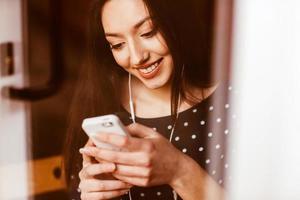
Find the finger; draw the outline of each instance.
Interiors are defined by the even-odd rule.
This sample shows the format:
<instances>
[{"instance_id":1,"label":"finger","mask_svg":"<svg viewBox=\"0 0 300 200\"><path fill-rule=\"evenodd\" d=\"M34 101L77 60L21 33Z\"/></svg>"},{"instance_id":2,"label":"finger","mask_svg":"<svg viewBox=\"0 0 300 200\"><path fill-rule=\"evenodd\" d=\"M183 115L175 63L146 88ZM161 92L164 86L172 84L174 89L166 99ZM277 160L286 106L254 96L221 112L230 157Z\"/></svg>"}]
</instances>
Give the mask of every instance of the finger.
<instances>
[{"instance_id":1,"label":"finger","mask_svg":"<svg viewBox=\"0 0 300 200\"><path fill-rule=\"evenodd\" d=\"M115 164L111 163L102 163L100 164L91 164L87 166L83 167L84 168L80 171L79 176L81 180L88 178L90 178L96 175L102 174L105 173L112 173L116 168Z\"/></svg>"},{"instance_id":2,"label":"finger","mask_svg":"<svg viewBox=\"0 0 300 200\"><path fill-rule=\"evenodd\" d=\"M150 154L146 152L125 152L109 150L104 149L100 149L96 147L86 147L79 150L90 156L108 161L108 162L121 164L128 165L134 165L143 166L147 167L150 166L151 162Z\"/></svg>"},{"instance_id":3,"label":"finger","mask_svg":"<svg viewBox=\"0 0 300 200\"><path fill-rule=\"evenodd\" d=\"M133 123L131 124L126 127L128 131L130 134L130 135L141 138L153 138L153 137L158 135L156 131L153 130L153 129L146 126L142 125L138 123Z\"/></svg>"},{"instance_id":4,"label":"finger","mask_svg":"<svg viewBox=\"0 0 300 200\"><path fill-rule=\"evenodd\" d=\"M88 140L84 147L91 146L95 146L95 145L91 139L88 139Z\"/></svg>"},{"instance_id":5,"label":"finger","mask_svg":"<svg viewBox=\"0 0 300 200\"><path fill-rule=\"evenodd\" d=\"M109 199L124 195L125 194L130 190L126 189L125 190L121 190L109 191L99 192L81 193L81 199L84 200L102 200Z\"/></svg>"},{"instance_id":6,"label":"finger","mask_svg":"<svg viewBox=\"0 0 300 200\"><path fill-rule=\"evenodd\" d=\"M100 192L106 191L117 190L121 190L128 189L132 187L132 185L122 181L118 180L105 180L91 179L88 179L81 181L79 185L80 190L86 192L97 192L102 191Z\"/></svg>"},{"instance_id":7,"label":"finger","mask_svg":"<svg viewBox=\"0 0 300 200\"><path fill-rule=\"evenodd\" d=\"M102 159L98 158L94 158L96 162L97 161L99 163L110 163Z\"/></svg>"},{"instance_id":8,"label":"finger","mask_svg":"<svg viewBox=\"0 0 300 200\"><path fill-rule=\"evenodd\" d=\"M146 167L133 166L123 165L118 164L116 167L116 169L113 173L113 175L120 175L124 176L137 177L144 178L149 177L151 173L151 169Z\"/></svg>"},{"instance_id":9,"label":"finger","mask_svg":"<svg viewBox=\"0 0 300 200\"><path fill-rule=\"evenodd\" d=\"M107 143L117 147L121 149L125 149L131 151L148 151L146 152L153 150L154 145L152 145L151 141L143 139L131 137L123 136L115 134L105 133L103 133L96 136L95 135L95 139L105 143Z\"/></svg>"},{"instance_id":10,"label":"finger","mask_svg":"<svg viewBox=\"0 0 300 200\"><path fill-rule=\"evenodd\" d=\"M115 190L121 190L128 189L132 187L132 185L119 180L105 180L91 179L88 179L81 181L79 185L80 190L84 192L99 192Z\"/></svg>"},{"instance_id":11,"label":"finger","mask_svg":"<svg viewBox=\"0 0 300 200\"><path fill-rule=\"evenodd\" d=\"M87 166L87 165L92 163L92 158L89 156L83 153L82 152L83 164L82 162L83 166ZM94 146L94 145L91 139L89 139L85 145L84 147L93 146Z\"/></svg>"},{"instance_id":12,"label":"finger","mask_svg":"<svg viewBox=\"0 0 300 200\"><path fill-rule=\"evenodd\" d=\"M84 153L82 153L82 166L84 167L90 165L92 162L92 158L86 154Z\"/></svg>"},{"instance_id":13,"label":"finger","mask_svg":"<svg viewBox=\"0 0 300 200\"><path fill-rule=\"evenodd\" d=\"M120 180L136 186L144 187L149 186L149 180L148 178L134 177L119 175L114 175L115 177L116 178Z\"/></svg>"}]
</instances>

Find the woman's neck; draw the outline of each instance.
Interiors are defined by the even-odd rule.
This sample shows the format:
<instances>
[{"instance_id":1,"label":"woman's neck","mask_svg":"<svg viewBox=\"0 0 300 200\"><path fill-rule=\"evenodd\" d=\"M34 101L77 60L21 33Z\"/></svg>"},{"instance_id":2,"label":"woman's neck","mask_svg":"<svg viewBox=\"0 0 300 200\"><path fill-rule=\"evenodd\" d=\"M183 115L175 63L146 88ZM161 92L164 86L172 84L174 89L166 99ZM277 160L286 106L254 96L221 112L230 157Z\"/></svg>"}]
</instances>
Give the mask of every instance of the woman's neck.
<instances>
[{"instance_id":1,"label":"woman's neck","mask_svg":"<svg viewBox=\"0 0 300 200\"><path fill-rule=\"evenodd\" d=\"M169 83L162 87L155 89L151 89L146 87L141 81L134 77L132 77L131 87L133 100L135 109L135 114L140 117L148 118L152 117L156 117L170 114L171 88L171 84ZM125 78L123 81L122 99L122 103L125 109L129 112L129 97L128 82L128 78Z\"/></svg>"},{"instance_id":2,"label":"woman's neck","mask_svg":"<svg viewBox=\"0 0 300 200\"><path fill-rule=\"evenodd\" d=\"M167 84L163 87L156 89L152 89L148 88L138 79L133 77L131 85L132 85L132 96L134 104L136 116L144 118L152 118L157 117L166 116L171 114L171 83ZM210 88L189 88L191 93L201 101L211 95L216 89L218 84ZM124 78L123 82L122 95L122 104L124 108L128 111L130 110L129 105L129 97L128 82L128 78ZM192 105L183 100L179 108L179 112L183 111L191 107Z\"/></svg>"},{"instance_id":3,"label":"woman's neck","mask_svg":"<svg viewBox=\"0 0 300 200\"><path fill-rule=\"evenodd\" d=\"M155 103L163 103L161 102L169 104L170 103L171 91L171 81L170 81L162 87L154 89L149 88L144 85L141 81L136 78L135 77L132 81L132 84L133 96L135 100L150 103L150 102Z\"/></svg>"}]
</instances>

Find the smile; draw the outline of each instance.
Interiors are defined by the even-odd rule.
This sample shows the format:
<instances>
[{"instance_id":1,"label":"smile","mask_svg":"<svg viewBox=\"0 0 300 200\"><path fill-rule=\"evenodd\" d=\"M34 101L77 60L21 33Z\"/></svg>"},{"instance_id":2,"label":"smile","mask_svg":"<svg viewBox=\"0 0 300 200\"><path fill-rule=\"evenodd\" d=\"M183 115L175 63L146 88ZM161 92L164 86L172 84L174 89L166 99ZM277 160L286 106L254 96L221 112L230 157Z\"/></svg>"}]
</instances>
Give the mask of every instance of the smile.
<instances>
[{"instance_id":1,"label":"smile","mask_svg":"<svg viewBox=\"0 0 300 200\"><path fill-rule=\"evenodd\" d=\"M154 63L149 66L145 68L139 68L138 70L141 76L147 79L153 78L157 73L158 73L160 64L163 58L160 59Z\"/></svg>"}]
</instances>

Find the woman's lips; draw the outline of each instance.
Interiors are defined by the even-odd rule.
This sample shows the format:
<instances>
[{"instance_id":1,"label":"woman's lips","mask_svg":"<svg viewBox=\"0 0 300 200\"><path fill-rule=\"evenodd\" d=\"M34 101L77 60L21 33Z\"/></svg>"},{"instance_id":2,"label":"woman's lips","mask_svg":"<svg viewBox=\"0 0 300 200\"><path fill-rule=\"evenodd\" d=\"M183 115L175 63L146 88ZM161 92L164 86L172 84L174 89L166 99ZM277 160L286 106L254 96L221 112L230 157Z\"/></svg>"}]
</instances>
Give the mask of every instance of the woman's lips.
<instances>
[{"instance_id":1,"label":"woman's lips","mask_svg":"<svg viewBox=\"0 0 300 200\"><path fill-rule=\"evenodd\" d=\"M160 69L161 65L162 58L160 59L156 62L150 66L146 68L139 68L138 71L141 76L146 79L150 79L156 76L158 73Z\"/></svg>"}]
</instances>

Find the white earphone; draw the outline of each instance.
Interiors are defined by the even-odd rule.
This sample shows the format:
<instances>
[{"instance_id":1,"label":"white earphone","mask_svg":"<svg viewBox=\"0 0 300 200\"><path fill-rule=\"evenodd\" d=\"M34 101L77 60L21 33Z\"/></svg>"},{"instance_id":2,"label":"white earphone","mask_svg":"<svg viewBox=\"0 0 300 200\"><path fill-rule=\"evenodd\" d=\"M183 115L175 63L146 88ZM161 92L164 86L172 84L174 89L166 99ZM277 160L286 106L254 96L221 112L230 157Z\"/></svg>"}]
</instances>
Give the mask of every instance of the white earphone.
<instances>
[{"instance_id":1,"label":"white earphone","mask_svg":"<svg viewBox=\"0 0 300 200\"><path fill-rule=\"evenodd\" d=\"M132 97L132 93L131 80L131 73L129 73L128 84L129 96L129 100L130 112L133 123L135 123L135 114L133 101Z\"/></svg>"}]
</instances>

